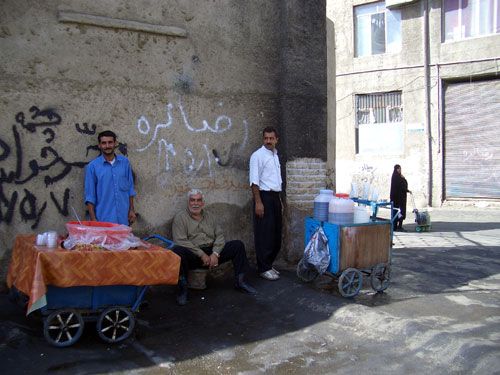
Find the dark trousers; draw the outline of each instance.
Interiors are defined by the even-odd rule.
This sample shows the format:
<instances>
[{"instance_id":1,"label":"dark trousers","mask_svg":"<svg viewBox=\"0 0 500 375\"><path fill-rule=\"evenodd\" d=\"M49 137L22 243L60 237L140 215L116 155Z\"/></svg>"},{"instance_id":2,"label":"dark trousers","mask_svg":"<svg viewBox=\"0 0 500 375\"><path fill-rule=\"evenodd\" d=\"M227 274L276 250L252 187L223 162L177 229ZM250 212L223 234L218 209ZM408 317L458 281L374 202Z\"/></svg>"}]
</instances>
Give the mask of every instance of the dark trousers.
<instances>
[{"instance_id":1,"label":"dark trousers","mask_svg":"<svg viewBox=\"0 0 500 375\"><path fill-rule=\"evenodd\" d=\"M219 265L228 261L232 261L235 275L236 278L240 274L247 272L248 268L248 260L246 254L245 247L242 241L238 240L234 240L225 243L224 247L220 253ZM204 267L202 263L201 258L188 248L177 245L173 247L172 251L181 257L180 272L180 276L187 279L188 271L192 269L200 268ZM211 248L201 248L207 255L211 255L213 251Z\"/></svg>"},{"instance_id":2,"label":"dark trousers","mask_svg":"<svg viewBox=\"0 0 500 375\"><path fill-rule=\"evenodd\" d=\"M260 191L260 195L264 208L264 215L261 219L255 216L255 209L253 210L254 234L254 239L258 272L261 273L271 269L274 262L281 248L282 226L282 209L280 193L276 192L272 192Z\"/></svg>"}]
</instances>

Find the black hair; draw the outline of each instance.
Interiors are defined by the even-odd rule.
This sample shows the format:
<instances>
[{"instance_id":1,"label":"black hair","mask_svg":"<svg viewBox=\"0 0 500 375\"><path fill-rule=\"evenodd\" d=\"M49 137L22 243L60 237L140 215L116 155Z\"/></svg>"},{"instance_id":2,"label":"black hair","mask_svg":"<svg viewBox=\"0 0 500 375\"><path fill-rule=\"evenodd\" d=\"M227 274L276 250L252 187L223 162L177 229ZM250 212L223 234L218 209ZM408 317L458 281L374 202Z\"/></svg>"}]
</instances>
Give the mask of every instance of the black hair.
<instances>
[{"instance_id":1,"label":"black hair","mask_svg":"<svg viewBox=\"0 0 500 375\"><path fill-rule=\"evenodd\" d=\"M275 132L274 133L276 137L277 138L278 138L278 134L277 130L273 127L272 126L268 126L264 128L262 133L263 137L265 133L271 133Z\"/></svg>"},{"instance_id":2,"label":"black hair","mask_svg":"<svg viewBox=\"0 0 500 375\"><path fill-rule=\"evenodd\" d=\"M103 131L98 134L98 143L100 143L102 137L113 137L113 139L115 142L117 137L116 135L113 131L107 130Z\"/></svg>"}]
</instances>

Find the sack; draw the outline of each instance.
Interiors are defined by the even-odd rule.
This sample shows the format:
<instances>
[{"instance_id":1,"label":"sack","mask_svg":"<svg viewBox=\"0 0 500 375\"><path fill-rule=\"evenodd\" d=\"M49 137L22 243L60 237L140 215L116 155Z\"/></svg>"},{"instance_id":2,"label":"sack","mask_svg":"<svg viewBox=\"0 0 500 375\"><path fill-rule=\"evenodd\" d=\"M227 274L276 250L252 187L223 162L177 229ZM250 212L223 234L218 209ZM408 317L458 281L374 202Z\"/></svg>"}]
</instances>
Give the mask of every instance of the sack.
<instances>
[{"instance_id":1,"label":"sack","mask_svg":"<svg viewBox=\"0 0 500 375\"><path fill-rule=\"evenodd\" d=\"M324 232L322 227L319 227L312 236L304 251L304 254L301 260L297 266L297 273L298 277L307 282L314 280L319 275L324 273L328 269L330 262L330 253L328 244L328 240Z\"/></svg>"}]
</instances>

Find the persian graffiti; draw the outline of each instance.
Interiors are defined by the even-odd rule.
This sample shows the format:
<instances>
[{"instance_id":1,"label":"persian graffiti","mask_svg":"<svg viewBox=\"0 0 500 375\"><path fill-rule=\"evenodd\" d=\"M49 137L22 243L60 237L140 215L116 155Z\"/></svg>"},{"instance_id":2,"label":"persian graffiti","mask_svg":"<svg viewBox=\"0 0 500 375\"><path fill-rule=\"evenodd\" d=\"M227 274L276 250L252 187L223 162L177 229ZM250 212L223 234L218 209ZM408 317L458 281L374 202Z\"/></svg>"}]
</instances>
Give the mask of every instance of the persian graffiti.
<instances>
[{"instance_id":1,"label":"persian graffiti","mask_svg":"<svg viewBox=\"0 0 500 375\"><path fill-rule=\"evenodd\" d=\"M79 123L76 123L75 126L77 131L82 134L94 135L96 132L96 126L97 125L93 124L91 126L92 129L89 129L88 123L83 123L81 128Z\"/></svg>"},{"instance_id":2,"label":"persian graffiti","mask_svg":"<svg viewBox=\"0 0 500 375\"><path fill-rule=\"evenodd\" d=\"M31 224L32 229L36 228L49 204L53 204L59 214L63 216L69 216L70 187L64 187L64 193L59 198L54 185L62 182L75 169L82 169L88 163L84 161L69 161L64 158L54 144L57 136L56 129L63 122L61 117L54 108L42 109L32 105L27 114L20 112L15 115L15 122L8 133L0 135L0 162L5 163L9 162L10 167L0 166L0 224L11 224L17 211L22 220ZM41 138L37 144L42 144L36 158L26 157L27 150L33 151L33 142L24 141L23 132L30 134L36 134L40 129ZM87 123L83 123L83 128L77 123L75 127L76 132L86 135L94 135L97 127L93 124L90 129ZM46 188L42 191L36 190L33 185L35 180L42 180ZM126 153L126 145L122 144L120 149ZM97 150L97 145L89 148ZM43 196L48 193L48 197Z\"/></svg>"},{"instance_id":3,"label":"persian graffiti","mask_svg":"<svg viewBox=\"0 0 500 375\"><path fill-rule=\"evenodd\" d=\"M61 117L52 109L40 110L37 106L33 106L28 110L34 114L30 117L33 122L25 122L26 118L24 112L20 112L15 116L16 122L20 124L24 128L28 130L29 132L34 133L38 127L58 126L61 122Z\"/></svg>"},{"instance_id":4,"label":"persian graffiti","mask_svg":"<svg viewBox=\"0 0 500 375\"><path fill-rule=\"evenodd\" d=\"M197 126L191 121L180 98L176 104L168 102L165 107L165 121L157 123L153 128L145 115L139 116L136 126L140 135L147 138L146 144L135 151L144 152L155 144L157 152L157 167L159 173L165 172L170 173L174 172L176 167L188 175L198 175L205 173L212 178L215 166L225 167L230 166L235 166L248 143L248 123L246 119L242 120L242 124L235 125L231 117L225 114L219 114L212 123L205 119L201 119L201 125ZM225 133L239 127L238 131L243 132L240 142L233 142L224 155L206 140L214 141L218 137L224 137ZM182 139L175 144L172 140L175 125L178 130L186 130L186 136L194 146L188 146L184 145L186 139ZM181 120L177 125L175 121L174 110L178 110ZM191 142L198 137L197 142ZM221 101L219 107L224 106Z\"/></svg>"}]
</instances>

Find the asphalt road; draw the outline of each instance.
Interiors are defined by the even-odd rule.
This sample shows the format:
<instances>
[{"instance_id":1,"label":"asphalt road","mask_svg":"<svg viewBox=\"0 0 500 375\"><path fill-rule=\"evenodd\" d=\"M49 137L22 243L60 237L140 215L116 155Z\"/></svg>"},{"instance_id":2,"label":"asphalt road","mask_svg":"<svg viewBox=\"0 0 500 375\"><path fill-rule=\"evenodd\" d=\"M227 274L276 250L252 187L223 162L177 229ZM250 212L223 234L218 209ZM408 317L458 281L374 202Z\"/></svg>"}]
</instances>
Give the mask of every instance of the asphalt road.
<instances>
[{"instance_id":1,"label":"asphalt road","mask_svg":"<svg viewBox=\"0 0 500 375\"><path fill-rule=\"evenodd\" d=\"M25 316L21 307L10 302L5 294L0 295L0 363L4 374L256 374L342 374L363 373L376 374L429 373L452 374L500 374L500 211L484 209L436 209L431 212L432 230L427 233L416 233L409 217L406 227L411 231L395 234L392 256L392 277L390 287L383 293L376 293L366 285L357 297L349 300L340 296L335 281L326 276L308 284L299 281L293 268L282 267L282 278L275 282L265 281L251 274L250 280L259 291L258 297L250 297L232 289L232 280L209 280L209 288L203 291L191 291L189 304L183 307L176 306L173 287L152 287L147 295L149 306L139 312L134 336L123 343L113 345L102 342L96 333L95 325L87 324L81 340L69 348L55 348L48 345L43 336L43 323L40 316Z\"/></svg>"}]
</instances>

